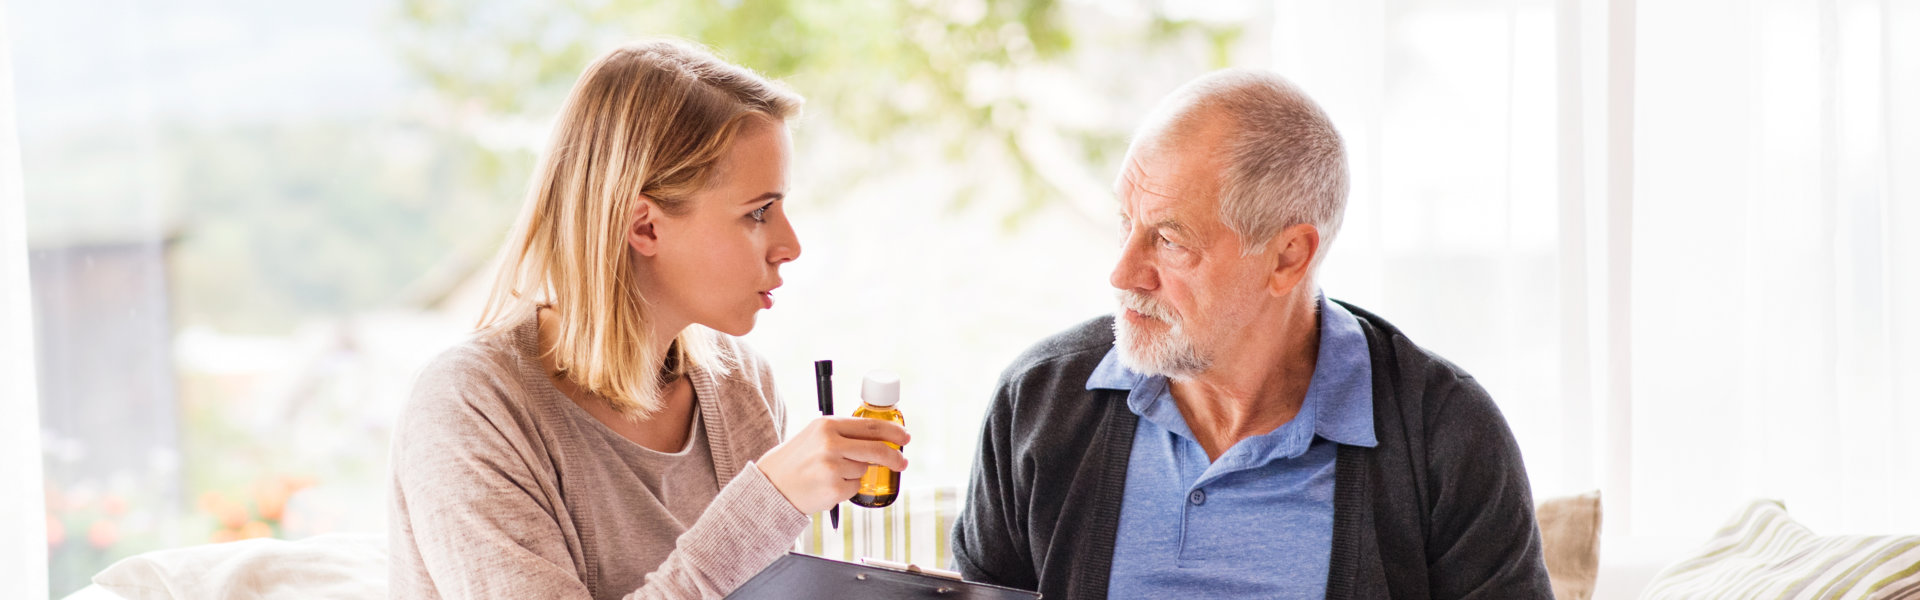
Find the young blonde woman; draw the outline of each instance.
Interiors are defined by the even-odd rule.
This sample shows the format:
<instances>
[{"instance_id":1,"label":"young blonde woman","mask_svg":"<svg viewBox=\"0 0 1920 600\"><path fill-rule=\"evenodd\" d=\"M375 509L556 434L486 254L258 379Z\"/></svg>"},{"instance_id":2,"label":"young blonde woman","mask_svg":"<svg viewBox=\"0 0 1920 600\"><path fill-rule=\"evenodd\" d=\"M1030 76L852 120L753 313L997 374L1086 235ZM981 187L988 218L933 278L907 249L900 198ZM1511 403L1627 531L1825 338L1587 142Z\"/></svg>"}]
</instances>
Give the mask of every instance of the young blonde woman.
<instances>
[{"instance_id":1,"label":"young blonde woman","mask_svg":"<svg viewBox=\"0 0 1920 600\"><path fill-rule=\"evenodd\" d=\"M870 463L904 470L905 458L883 442L907 443L906 431L887 422L847 418L818 418L783 442L785 414L764 361L734 338L752 329L758 311L772 307L780 266L800 256L800 245L783 211L790 151L785 125L801 101L792 92L690 45L656 40L618 48L590 65L569 96L523 212L502 253L504 261L476 338L441 355L421 376L392 439L391 595L408 598L721 598L785 552L814 514L852 496Z\"/></svg>"}]
</instances>

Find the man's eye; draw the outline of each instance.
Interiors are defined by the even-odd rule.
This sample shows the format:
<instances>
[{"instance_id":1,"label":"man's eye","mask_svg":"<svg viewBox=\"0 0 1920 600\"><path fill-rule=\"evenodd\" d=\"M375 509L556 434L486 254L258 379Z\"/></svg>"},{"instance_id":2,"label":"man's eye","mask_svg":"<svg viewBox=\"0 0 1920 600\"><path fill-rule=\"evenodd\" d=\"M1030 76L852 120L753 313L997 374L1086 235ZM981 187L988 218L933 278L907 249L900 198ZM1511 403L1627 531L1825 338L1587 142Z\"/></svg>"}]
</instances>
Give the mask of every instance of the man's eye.
<instances>
[{"instance_id":1,"label":"man's eye","mask_svg":"<svg viewBox=\"0 0 1920 600\"><path fill-rule=\"evenodd\" d=\"M1158 240L1161 245L1171 249L1177 249L1181 247L1164 236L1157 236Z\"/></svg>"}]
</instances>

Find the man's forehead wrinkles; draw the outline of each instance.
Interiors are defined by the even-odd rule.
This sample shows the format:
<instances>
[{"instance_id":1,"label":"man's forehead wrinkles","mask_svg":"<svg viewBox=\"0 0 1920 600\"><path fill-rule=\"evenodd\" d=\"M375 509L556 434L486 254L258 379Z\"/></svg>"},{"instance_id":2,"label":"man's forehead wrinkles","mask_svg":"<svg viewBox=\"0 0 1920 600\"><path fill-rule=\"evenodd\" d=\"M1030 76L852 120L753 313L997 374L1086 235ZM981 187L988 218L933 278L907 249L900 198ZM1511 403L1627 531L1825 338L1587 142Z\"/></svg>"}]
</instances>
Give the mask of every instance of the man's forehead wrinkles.
<instances>
[{"instance_id":1,"label":"man's forehead wrinkles","mask_svg":"<svg viewBox=\"0 0 1920 600\"><path fill-rule=\"evenodd\" d=\"M1171 186L1157 185L1149 181L1150 174L1136 161L1129 161L1128 167L1122 171L1122 178L1128 186L1150 195L1171 200L1179 199L1178 190Z\"/></svg>"}]
</instances>

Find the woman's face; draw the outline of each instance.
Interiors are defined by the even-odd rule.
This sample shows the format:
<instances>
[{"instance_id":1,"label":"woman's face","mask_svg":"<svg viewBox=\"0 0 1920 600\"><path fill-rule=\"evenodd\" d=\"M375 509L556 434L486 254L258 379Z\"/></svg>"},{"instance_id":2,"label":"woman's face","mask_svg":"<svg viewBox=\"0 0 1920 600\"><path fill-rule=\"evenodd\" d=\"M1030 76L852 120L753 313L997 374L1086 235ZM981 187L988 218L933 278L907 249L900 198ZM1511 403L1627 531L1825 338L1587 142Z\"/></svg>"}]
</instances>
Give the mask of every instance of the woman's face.
<instances>
[{"instance_id":1,"label":"woman's face","mask_svg":"<svg viewBox=\"0 0 1920 600\"><path fill-rule=\"evenodd\" d=\"M753 328L759 310L773 307L772 290L780 286L779 266L798 257L801 247L783 209L791 142L783 124L771 118L749 117L710 175L706 187L690 196L686 213L672 217L652 208L652 254L642 247L640 227L630 234L630 245L640 252L639 282L662 326L682 328L687 324L699 324L730 335L744 335Z\"/></svg>"}]
</instances>

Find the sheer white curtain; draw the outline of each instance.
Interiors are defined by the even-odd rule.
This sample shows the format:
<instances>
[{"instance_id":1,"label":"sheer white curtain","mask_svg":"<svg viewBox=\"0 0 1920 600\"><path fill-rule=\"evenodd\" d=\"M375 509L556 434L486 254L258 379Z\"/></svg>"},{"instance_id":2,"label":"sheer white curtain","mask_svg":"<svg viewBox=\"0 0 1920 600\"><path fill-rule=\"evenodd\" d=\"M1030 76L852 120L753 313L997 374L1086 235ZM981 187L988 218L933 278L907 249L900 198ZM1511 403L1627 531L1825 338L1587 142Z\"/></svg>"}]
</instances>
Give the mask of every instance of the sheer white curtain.
<instances>
[{"instance_id":1,"label":"sheer white curtain","mask_svg":"<svg viewBox=\"0 0 1920 600\"><path fill-rule=\"evenodd\" d=\"M6 2L0 0L0 485L15 491L0 494L0 581L25 598L47 597L46 513L42 494L38 493L42 479L37 396L32 352L34 340L30 302L25 219L21 179L22 175L13 97L12 59L8 35Z\"/></svg>"},{"instance_id":2,"label":"sheer white curtain","mask_svg":"<svg viewBox=\"0 0 1920 600\"><path fill-rule=\"evenodd\" d=\"M1568 469L1573 453L1561 431L1561 320L1558 212L1555 5L1549 1L1400 3L1377 0L1287 0L1276 5L1273 68L1302 85L1328 111L1347 140L1354 183L1346 220L1323 270L1323 286L1330 295L1354 301L1396 323L1416 341L1473 372L1500 403L1522 445L1537 491L1546 494L1594 487L1593 468Z\"/></svg>"},{"instance_id":3,"label":"sheer white curtain","mask_svg":"<svg viewBox=\"0 0 1920 600\"><path fill-rule=\"evenodd\" d=\"M1796 516L1822 531L1920 531L1920 376L1920 240L1920 189L1913 170L1920 167L1920 44L1920 5L1874 0L1693 0L1640 5L1634 218L1633 509L1643 526L1657 530L1714 520L1742 497L1782 497Z\"/></svg>"},{"instance_id":4,"label":"sheer white curtain","mask_svg":"<svg viewBox=\"0 0 1920 600\"><path fill-rule=\"evenodd\" d=\"M1611 534L1705 533L1750 497L1782 498L1797 517L1822 531L1920 531L1920 443L1920 324L1920 134L1920 5L1886 0L1523 0L1426 2L1284 0L1275 7L1274 66L1323 102L1349 140L1356 182L1349 217L1324 276L1328 292L1376 309L1425 344L1476 374L1501 403L1525 451L1538 496L1602 488Z\"/></svg>"}]
</instances>

